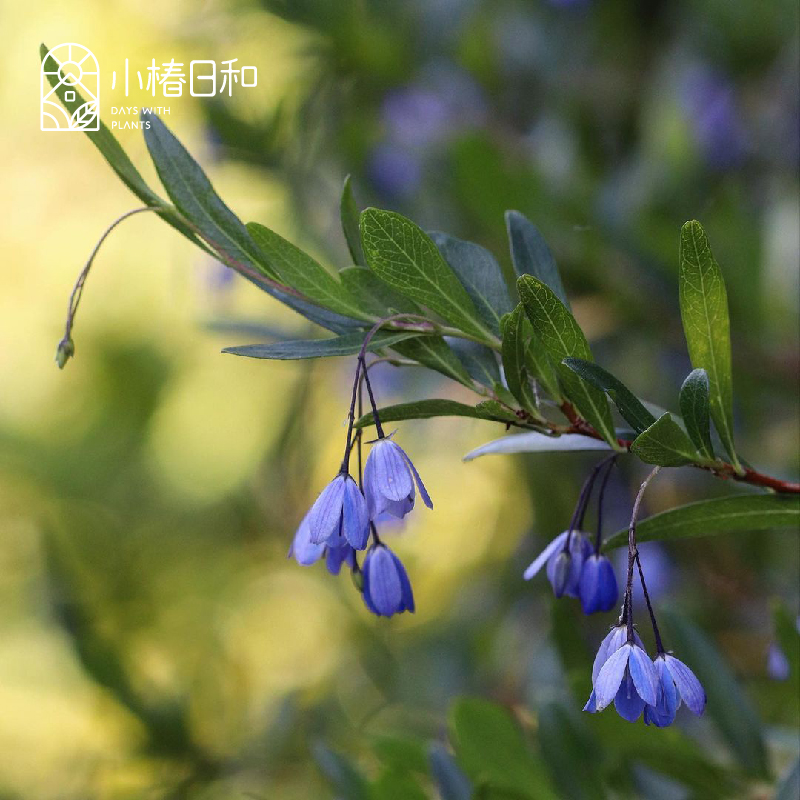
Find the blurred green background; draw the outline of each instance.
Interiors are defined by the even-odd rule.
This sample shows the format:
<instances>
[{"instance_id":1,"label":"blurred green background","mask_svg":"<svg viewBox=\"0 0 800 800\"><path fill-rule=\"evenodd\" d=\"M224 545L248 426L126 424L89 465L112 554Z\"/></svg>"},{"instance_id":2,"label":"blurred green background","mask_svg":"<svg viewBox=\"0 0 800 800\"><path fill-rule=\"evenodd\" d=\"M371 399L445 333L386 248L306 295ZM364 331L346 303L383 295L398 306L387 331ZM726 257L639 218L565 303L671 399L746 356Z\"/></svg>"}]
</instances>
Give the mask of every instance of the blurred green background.
<instances>
[{"instance_id":1,"label":"blurred green background","mask_svg":"<svg viewBox=\"0 0 800 800\"><path fill-rule=\"evenodd\" d=\"M568 520L591 455L512 456L461 463L468 449L503 433L490 423L456 420L405 423L398 436L419 467L437 506L386 536L409 568L419 611L387 622L369 616L349 581L285 559L296 524L339 464L352 362L265 363L218 354L222 346L256 341L219 323L267 324L279 335L310 335L309 325L210 261L151 215L139 215L115 232L96 261L76 327L77 357L62 374L53 362L73 281L104 227L136 203L85 138L38 131L38 45L75 41L92 48L101 65L103 118L113 106L148 104L145 92L111 92L110 72L157 62L236 58L259 69L258 87L212 103L187 97L171 100L167 122L207 169L219 192L244 220L258 219L337 267L348 262L337 220L340 183L351 172L359 201L402 211L420 224L485 244L507 265L503 210L517 207L537 224L551 245L597 359L649 400L676 410L679 384L690 368L681 330L676 286L678 230L685 219L701 219L727 278L731 308L738 439L743 456L767 473L798 477L798 264L800 260L798 10L795 1L441 0L410 2L356 0L13 3L0 0L3 287L0 308L0 798L316 798L356 796L363 786L327 749L345 756L372 782L375 798L437 797L424 763L430 741L448 742L448 710L457 696L483 697L510 706L525 725L534 796L767 797L798 751L798 541L793 531L693 540L679 546L641 548L658 608L669 614L675 649L700 629L742 687L742 698L719 690L703 720L681 718L680 731L633 728L610 713L585 720L591 658L611 619L583 618L572 600L555 605L546 581L522 582L523 567ZM692 469L662 475L647 498L648 512L735 489ZM429 374L377 368L378 401L465 395ZM642 468L626 460L611 486L608 531L623 525ZM766 755L738 737L742 701L762 720ZM145 176L158 185L139 131L121 131L120 140Z\"/></svg>"}]
</instances>

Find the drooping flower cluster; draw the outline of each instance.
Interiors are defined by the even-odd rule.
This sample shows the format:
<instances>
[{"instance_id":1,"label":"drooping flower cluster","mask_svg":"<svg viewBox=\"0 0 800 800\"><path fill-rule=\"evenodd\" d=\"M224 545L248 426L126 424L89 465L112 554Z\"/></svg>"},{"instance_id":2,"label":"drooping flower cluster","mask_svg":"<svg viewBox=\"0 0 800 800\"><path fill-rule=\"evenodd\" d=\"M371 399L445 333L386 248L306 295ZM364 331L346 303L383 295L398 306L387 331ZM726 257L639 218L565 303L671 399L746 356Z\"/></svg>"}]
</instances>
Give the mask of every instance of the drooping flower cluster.
<instances>
[{"instance_id":1,"label":"drooping flower cluster","mask_svg":"<svg viewBox=\"0 0 800 800\"><path fill-rule=\"evenodd\" d=\"M414 508L417 491L427 508L433 508L432 502L416 469L405 451L392 439L393 435L385 436L378 417L364 356L368 335L359 357L351 404L345 453L339 473L322 491L298 527L289 553L300 565L309 566L325 556L327 570L338 575L344 563L348 566L369 610L379 616L388 616L415 609L412 588L405 569L399 558L380 540L375 521L385 514L401 519ZM372 446L361 476L361 431L352 432L357 396L360 404L361 380L367 384L378 436ZM354 446L359 452L359 472L358 481L349 473L349 458ZM367 550L363 565L359 565L357 552Z\"/></svg>"},{"instance_id":2,"label":"drooping flower cluster","mask_svg":"<svg viewBox=\"0 0 800 800\"><path fill-rule=\"evenodd\" d=\"M696 715L703 714L707 698L700 682L688 666L664 650L647 589L635 538L636 519L643 492L650 479L658 472L657 468L642 485L634 505L629 533L628 572L621 614L618 622L603 640L595 658L592 671L592 690L584 710L595 714L612 704L623 719L633 723L643 715L646 724L661 727L671 726L682 703ZM569 528L550 542L524 572L525 580L532 578L544 567L556 597L566 596L579 598L584 612L608 611L616 604L618 593L616 578L610 561L601 551L601 525L604 490L615 455L596 466L585 483ZM656 643L657 656L651 660L633 624L633 565L637 565ZM599 491L597 531L593 547L581 528L594 482L605 466L606 472Z\"/></svg>"},{"instance_id":3,"label":"drooping flower cluster","mask_svg":"<svg viewBox=\"0 0 800 800\"><path fill-rule=\"evenodd\" d=\"M616 605L618 597L617 581L610 560L600 552L602 532L602 508L605 488L615 455L597 465L585 483L580 496L569 528L554 538L526 569L523 576L527 580L532 579L546 564L546 573L557 599L566 596L580 599L584 613L589 614L599 611L608 611ZM604 467L606 470L598 496L598 521L594 544L590 543L586 535L580 530L594 483Z\"/></svg>"}]
</instances>

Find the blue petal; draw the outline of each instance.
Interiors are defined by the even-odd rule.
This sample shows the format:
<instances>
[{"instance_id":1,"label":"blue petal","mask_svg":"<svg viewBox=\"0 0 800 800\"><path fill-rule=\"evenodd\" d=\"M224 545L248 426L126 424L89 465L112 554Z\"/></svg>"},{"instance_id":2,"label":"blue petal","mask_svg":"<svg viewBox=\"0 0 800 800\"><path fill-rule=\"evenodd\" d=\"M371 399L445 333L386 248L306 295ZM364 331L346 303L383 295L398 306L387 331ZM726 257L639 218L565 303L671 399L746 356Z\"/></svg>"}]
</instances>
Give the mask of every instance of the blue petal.
<instances>
[{"instance_id":1,"label":"blue petal","mask_svg":"<svg viewBox=\"0 0 800 800\"><path fill-rule=\"evenodd\" d=\"M342 564L346 562L352 567L354 550L348 543L340 547L328 547L326 555L326 567L331 574L338 575L341 569Z\"/></svg>"},{"instance_id":2,"label":"blue petal","mask_svg":"<svg viewBox=\"0 0 800 800\"><path fill-rule=\"evenodd\" d=\"M625 625L614 626L601 643L593 664L592 675L592 683L595 684L600 671L610 655L624 645L627 639L627 630Z\"/></svg>"},{"instance_id":3,"label":"blue petal","mask_svg":"<svg viewBox=\"0 0 800 800\"><path fill-rule=\"evenodd\" d=\"M413 509L414 503L414 494L412 490L412 493L409 497L399 501L388 501L384 500L382 513L386 513L400 520ZM377 523L380 514L373 518Z\"/></svg>"},{"instance_id":4,"label":"blue petal","mask_svg":"<svg viewBox=\"0 0 800 800\"><path fill-rule=\"evenodd\" d=\"M411 460L405 452L399 445L395 445L403 456L417 484L423 502L429 509L433 509L433 503L426 489L416 468Z\"/></svg>"},{"instance_id":5,"label":"blue petal","mask_svg":"<svg viewBox=\"0 0 800 800\"><path fill-rule=\"evenodd\" d=\"M411 584L404 566L398 557L393 552L389 551L394 561L400 579L402 595L402 603L398 611L408 611L412 613L415 611L414 599Z\"/></svg>"},{"instance_id":6,"label":"blue petal","mask_svg":"<svg viewBox=\"0 0 800 800\"><path fill-rule=\"evenodd\" d=\"M307 515L301 523L297 530L289 551L289 557L293 556L299 565L308 566L316 562L323 554L325 547L325 542L313 543L311 540L311 534Z\"/></svg>"},{"instance_id":7,"label":"blue petal","mask_svg":"<svg viewBox=\"0 0 800 800\"><path fill-rule=\"evenodd\" d=\"M614 704L617 711L622 718L630 722L635 722L642 713L645 707L645 702L638 694L630 673L627 669L614 699Z\"/></svg>"},{"instance_id":8,"label":"blue petal","mask_svg":"<svg viewBox=\"0 0 800 800\"><path fill-rule=\"evenodd\" d=\"M342 529L345 537L352 547L360 550L366 547L369 534L369 516L366 502L356 483L351 477L347 476L344 483L344 487L342 511Z\"/></svg>"},{"instance_id":9,"label":"blue petal","mask_svg":"<svg viewBox=\"0 0 800 800\"><path fill-rule=\"evenodd\" d=\"M553 554L561 547L562 549L568 532L564 531L551 541L537 557L528 567L523 574L524 579L528 580L535 576L548 561Z\"/></svg>"},{"instance_id":10,"label":"blue petal","mask_svg":"<svg viewBox=\"0 0 800 800\"><path fill-rule=\"evenodd\" d=\"M584 547L588 545L583 535L578 531L573 531L569 547L570 560L568 572L559 592L556 587L561 582L557 579L556 570L558 555L554 555L548 562L547 569L547 575L554 589L555 597L565 596L578 598L579 594L580 579L584 558Z\"/></svg>"},{"instance_id":11,"label":"blue petal","mask_svg":"<svg viewBox=\"0 0 800 800\"><path fill-rule=\"evenodd\" d=\"M657 694L658 678L654 665L645 651L640 647L633 645L631 651L628 666L634 685L639 695L647 704L655 706L657 701Z\"/></svg>"},{"instance_id":12,"label":"blue petal","mask_svg":"<svg viewBox=\"0 0 800 800\"><path fill-rule=\"evenodd\" d=\"M597 711L595 690L593 689L588 700L583 709L584 711L588 711L590 713L596 713Z\"/></svg>"},{"instance_id":13,"label":"blue petal","mask_svg":"<svg viewBox=\"0 0 800 800\"><path fill-rule=\"evenodd\" d=\"M372 549L368 563L365 562L365 575L369 582L369 598L377 615L390 616L399 611L403 601L403 587L392 555L385 546L380 545Z\"/></svg>"},{"instance_id":14,"label":"blue petal","mask_svg":"<svg viewBox=\"0 0 800 800\"><path fill-rule=\"evenodd\" d=\"M648 724L652 723L658 727L666 727L674 721L680 700L672 677L662 657L658 656L654 662L654 666L658 680L657 695L657 703L653 706L648 706L645 711L645 722Z\"/></svg>"},{"instance_id":15,"label":"blue petal","mask_svg":"<svg viewBox=\"0 0 800 800\"><path fill-rule=\"evenodd\" d=\"M362 566L362 575L363 581L362 592L362 596L366 606L370 612L379 615L379 613L372 602L370 592L369 565L373 551L371 549L367 554Z\"/></svg>"},{"instance_id":16,"label":"blue petal","mask_svg":"<svg viewBox=\"0 0 800 800\"><path fill-rule=\"evenodd\" d=\"M580 595L584 613L588 614L597 611L605 612L610 610L616 605L618 597L618 591L616 579L610 560L604 555L591 555L584 563L580 584Z\"/></svg>"},{"instance_id":17,"label":"blue petal","mask_svg":"<svg viewBox=\"0 0 800 800\"><path fill-rule=\"evenodd\" d=\"M664 659L673 679L680 698L694 714L699 716L703 714L706 703L706 695L701 683L687 665L671 655L667 654Z\"/></svg>"},{"instance_id":18,"label":"blue petal","mask_svg":"<svg viewBox=\"0 0 800 800\"><path fill-rule=\"evenodd\" d=\"M609 656L599 673L595 685L595 691L598 711L601 711L610 704L615 697L625 674L627 665L633 648L630 644L625 644Z\"/></svg>"},{"instance_id":19,"label":"blue petal","mask_svg":"<svg viewBox=\"0 0 800 800\"><path fill-rule=\"evenodd\" d=\"M403 452L393 441L384 438L374 444L370 452L367 463L374 462L374 487L382 496L389 500L398 501L409 496L413 488L413 479Z\"/></svg>"},{"instance_id":20,"label":"blue petal","mask_svg":"<svg viewBox=\"0 0 800 800\"><path fill-rule=\"evenodd\" d=\"M313 543L321 543L338 536L342 513L342 508L345 485L345 475L339 475L330 482L320 494L312 506L306 518L310 529L310 538Z\"/></svg>"}]
</instances>

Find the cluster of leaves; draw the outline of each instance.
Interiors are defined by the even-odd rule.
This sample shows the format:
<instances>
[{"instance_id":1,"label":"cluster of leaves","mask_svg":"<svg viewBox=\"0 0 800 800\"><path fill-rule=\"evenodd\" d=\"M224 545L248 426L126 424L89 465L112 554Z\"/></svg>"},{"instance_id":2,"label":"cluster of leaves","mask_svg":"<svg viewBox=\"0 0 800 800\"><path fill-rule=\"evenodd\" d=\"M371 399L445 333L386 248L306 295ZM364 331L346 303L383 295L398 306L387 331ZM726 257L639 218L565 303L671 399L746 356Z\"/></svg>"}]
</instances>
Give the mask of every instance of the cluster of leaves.
<instances>
[{"instance_id":1,"label":"cluster of leaves","mask_svg":"<svg viewBox=\"0 0 800 800\"><path fill-rule=\"evenodd\" d=\"M650 797L673 796L655 783L647 788L641 785L643 767L682 786L688 797L721 798L745 795L771 774L762 727L754 708L739 686L722 656L693 623L675 611L665 615L671 637L691 659L708 692L711 721L719 734L719 743L737 766L732 769L719 762L720 751L709 752L678 729L660 730L656 736L642 735L642 731L610 717L580 715L555 696L539 705L534 726L527 712L511 709L483 699L459 697L450 708L446 745L437 739L426 744L416 739L375 736L371 740L373 776L343 755L317 745L314 758L339 797L348 800L387 800L429 797L422 786L434 785L443 800L535 800L558 797L603 798L611 793L627 796L637 791ZM557 642L564 665L581 662L580 646L572 636ZM778 784L775 798L788 799L796 790L798 765L794 765ZM790 625L781 641L796 650L797 632Z\"/></svg>"},{"instance_id":2,"label":"cluster of leaves","mask_svg":"<svg viewBox=\"0 0 800 800\"><path fill-rule=\"evenodd\" d=\"M726 477L748 478L733 441L733 404L728 306L724 280L701 224L687 221L680 235L680 297L682 318L693 369L679 391L680 417L638 399L621 381L594 362L587 339L573 315L554 258L539 230L522 213L508 211L506 221L516 282L511 286L496 259L481 246L440 233L427 233L399 213L371 208L360 212L348 179L341 200L341 225L353 260L334 275L309 255L259 222L244 224L216 193L204 171L158 117L147 113L146 144L171 205L150 188L107 127L87 134L123 182L149 207L199 247L334 336L328 338L226 347L226 353L265 359L299 359L357 354L370 328L385 319L368 348L392 364L425 366L470 389L480 397L475 405L440 399L421 400L384 408L383 419L390 421L460 415L497 422L529 432L491 442L475 453L609 448L620 451L629 450L646 463L670 466L694 465ZM716 523L755 529L796 521L800 512L796 499L740 496L667 513L691 516L699 533ZM609 398L628 427L615 428ZM674 529L680 517L671 517L658 531ZM373 423L369 415L355 424L362 427ZM60 86L60 99L69 107Z\"/></svg>"}]
</instances>

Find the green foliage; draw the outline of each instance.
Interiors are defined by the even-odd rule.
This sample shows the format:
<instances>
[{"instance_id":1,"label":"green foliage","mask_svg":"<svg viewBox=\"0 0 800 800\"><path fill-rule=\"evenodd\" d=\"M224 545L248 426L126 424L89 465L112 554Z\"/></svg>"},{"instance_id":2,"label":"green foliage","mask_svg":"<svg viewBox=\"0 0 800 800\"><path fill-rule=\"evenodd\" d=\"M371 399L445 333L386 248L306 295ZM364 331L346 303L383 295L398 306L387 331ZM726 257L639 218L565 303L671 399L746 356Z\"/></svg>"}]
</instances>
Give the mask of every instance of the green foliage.
<instances>
[{"instance_id":1,"label":"green foliage","mask_svg":"<svg viewBox=\"0 0 800 800\"><path fill-rule=\"evenodd\" d=\"M739 466L733 440L733 405L730 330L727 293L722 273L712 254L706 234L699 222L690 220L681 229L679 288L681 316L692 365L697 369L704 369L708 375L710 411L719 435L735 466Z\"/></svg>"},{"instance_id":2,"label":"green foliage","mask_svg":"<svg viewBox=\"0 0 800 800\"><path fill-rule=\"evenodd\" d=\"M289 340L266 344L256 344L223 348L223 353L262 359L289 360L328 357L336 357L356 355L360 350L365 339L365 334L356 332L326 339L306 340ZM386 333L378 332L367 345L368 352L396 345L410 337L419 338L418 334L407 332Z\"/></svg>"},{"instance_id":3,"label":"green foliage","mask_svg":"<svg viewBox=\"0 0 800 800\"><path fill-rule=\"evenodd\" d=\"M400 313L421 314L419 306L383 281L371 269L361 266L349 266L339 271L339 276L343 285L350 295L355 298L364 310L379 318L388 314Z\"/></svg>"},{"instance_id":4,"label":"green foliage","mask_svg":"<svg viewBox=\"0 0 800 800\"><path fill-rule=\"evenodd\" d=\"M455 746L458 763L479 790L503 791L517 793L522 799L556 798L543 763L531 750L519 725L508 710L482 699L462 698L455 703L450 712L450 731Z\"/></svg>"},{"instance_id":5,"label":"green foliage","mask_svg":"<svg viewBox=\"0 0 800 800\"><path fill-rule=\"evenodd\" d=\"M517 283L522 303L539 340L557 366L557 370L568 399L574 403L578 410L612 446L616 446L616 437L609 407L604 392L578 378L573 371L561 363L567 357L577 357L591 362L592 356L586 338L571 313L546 284L533 276L522 276Z\"/></svg>"},{"instance_id":6,"label":"green foliage","mask_svg":"<svg viewBox=\"0 0 800 800\"><path fill-rule=\"evenodd\" d=\"M800 523L800 497L771 494L747 494L694 502L656 514L640 521L637 526L637 540L641 542L653 540L673 540L734 532L797 527ZM628 532L626 528L609 537L604 545L606 549L626 545Z\"/></svg>"},{"instance_id":7,"label":"green foliage","mask_svg":"<svg viewBox=\"0 0 800 800\"><path fill-rule=\"evenodd\" d=\"M629 449L645 463L676 467L691 463L697 460L697 453L695 448L684 431L675 421L670 413L666 412L635 439Z\"/></svg>"},{"instance_id":8,"label":"green foliage","mask_svg":"<svg viewBox=\"0 0 800 800\"><path fill-rule=\"evenodd\" d=\"M442 337L438 336L422 336L404 340L393 348L401 355L418 362L422 365L440 373L451 379L461 383L471 389L473 385L470 376L462 363Z\"/></svg>"},{"instance_id":9,"label":"green foliage","mask_svg":"<svg viewBox=\"0 0 800 800\"><path fill-rule=\"evenodd\" d=\"M467 333L483 341L493 341L493 336L481 320L471 298L430 237L415 224L397 213L370 208L362 212L360 221L361 237L368 263L378 276L395 288L443 317L448 322L459 327Z\"/></svg>"},{"instance_id":10,"label":"green foliage","mask_svg":"<svg viewBox=\"0 0 800 800\"><path fill-rule=\"evenodd\" d=\"M500 334L500 321L503 315L511 311L512 307L508 289L498 263L489 251L479 245L461 240L440 232L432 232L430 235L446 261L458 278L472 300L481 318L496 336Z\"/></svg>"},{"instance_id":11,"label":"green foliage","mask_svg":"<svg viewBox=\"0 0 800 800\"><path fill-rule=\"evenodd\" d=\"M710 428L709 382L707 372L701 368L692 371L685 380L680 390L680 409L688 434L695 446L703 457L710 460L714 460L714 452L711 440Z\"/></svg>"},{"instance_id":12,"label":"green foliage","mask_svg":"<svg viewBox=\"0 0 800 800\"><path fill-rule=\"evenodd\" d=\"M309 299L337 313L361 319L369 319L358 302L336 278L309 255L268 228L258 223L250 222L245 227L279 280L285 285L296 290Z\"/></svg>"},{"instance_id":13,"label":"green foliage","mask_svg":"<svg viewBox=\"0 0 800 800\"><path fill-rule=\"evenodd\" d=\"M517 416L494 401L486 401L475 406L471 406L455 401L443 399L429 399L387 406L380 410L380 417L382 422L394 422L415 419L426 419L447 416L467 417L511 424L521 424ZM364 415L354 424L358 428L369 426L374 424L373 414L369 413Z\"/></svg>"},{"instance_id":14,"label":"green foliage","mask_svg":"<svg viewBox=\"0 0 800 800\"><path fill-rule=\"evenodd\" d=\"M355 265L362 267L367 267L366 259L364 254L360 236L359 223L360 210L356 202L352 186L351 175L345 177L340 203L340 219L343 233L347 243L349 251Z\"/></svg>"},{"instance_id":15,"label":"green foliage","mask_svg":"<svg viewBox=\"0 0 800 800\"><path fill-rule=\"evenodd\" d=\"M656 420L639 399L620 381L594 362L580 358L565 358L562 363L583 379L601 390L605 391L615 404L620 414L632 427L636 433L641 433L651 426Z\"/></svg>"},{"instance_id":16,"label":"green foliage","mask_svg":"<svg viewBox=\"0 0 800 800\"><path fill-rule=\"evenodd\" d=\"M512 259L517 276L532 275L549 287L568 310L569 304L554 257L539 230L519 211L506 211L505 217Z\"/></svg>"},{"instance_id":17,"label":"green foliage","mask_svg":"<svg viewBox=\"0 0 800 800\"><path fill-rule=\"evenodd\" d=\"M530 341L526 334L525 327L530 325L526 317L523 307L520 303L506 319L503 328L502 351L502 358L504 373L508 387L523 408L533 414L538 416L538 401L533 388L532 377L528 370L528 363L526 356Z\"/></svg>"}]
</instances>

